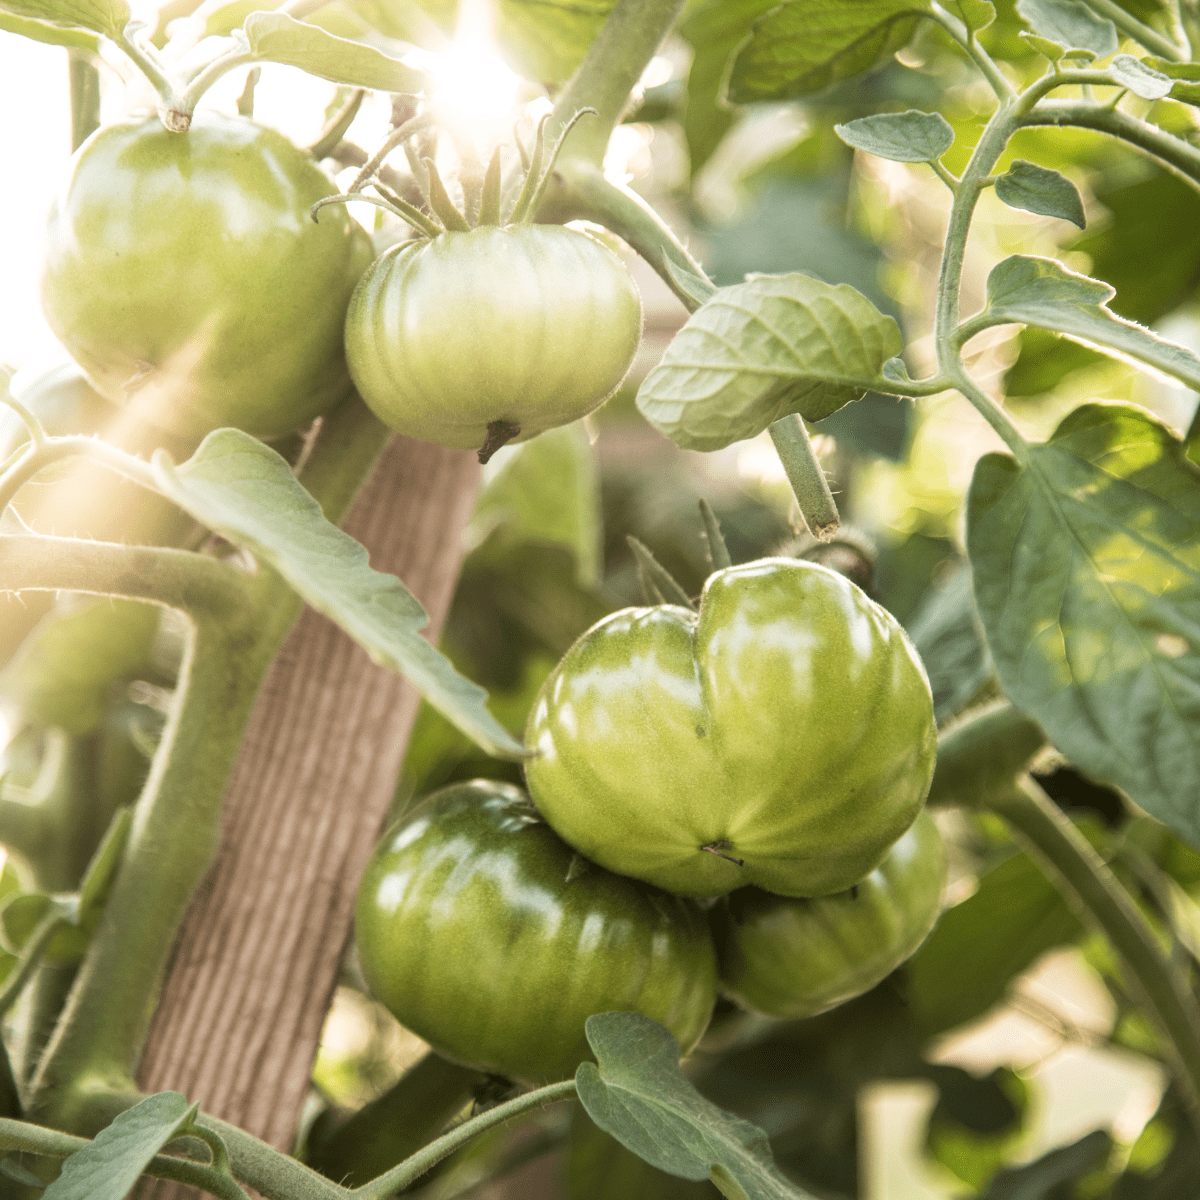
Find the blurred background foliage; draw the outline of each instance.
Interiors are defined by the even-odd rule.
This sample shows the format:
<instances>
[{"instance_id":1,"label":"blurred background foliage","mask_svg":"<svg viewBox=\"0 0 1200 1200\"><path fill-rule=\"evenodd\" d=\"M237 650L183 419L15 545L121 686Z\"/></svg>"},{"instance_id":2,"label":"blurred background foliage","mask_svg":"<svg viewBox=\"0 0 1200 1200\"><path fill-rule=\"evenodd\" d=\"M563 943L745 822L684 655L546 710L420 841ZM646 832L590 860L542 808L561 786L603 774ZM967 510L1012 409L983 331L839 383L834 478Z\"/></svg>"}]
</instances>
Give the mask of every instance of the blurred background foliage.
<instances>
[{"instance_id":1,"label":"blurred background foliage","mask_svg":"<svg viewBox=\"0 0 1200 1200\"><path fill-rule=\"evenodd\" d=\"M1197 1191L1200 1149L1164 1079L1158 1041L1124 996L1112 960L995 819L954 813L940 819L952 849L952 882L941 923L913 960L869 994L816 1019L780 1023L722 1006L690 1070L705 1095L766 1129L782 1169L822 1200L904 1200L969 1196L992 1200L1181 1200ZM644 602L628 537L640 539L693 596L709 573L698 500L715 509L735 562L775 553L813 556L852 576L906 625L926 660L941 723L993 695L994 680L976 625L962 550L962 497L976 458L998 445L976 413L952 395L914 403L871 394L812 428L848 530L842 542L819 548L805 534L766 436L707 456L681 451L646 426L632 403L638 384L687 315L651 272L631 261L647 304L646 345L627 384L592 419L499 452L488 466L442 647L462 671L489 688L493 713L518 736L542 680L577 636L613 609ZM929 169L857 156L831 133L835 122L914 107L942 112L957 134L946 165L960 170L990 111L991 95L935 26L924 21L903 51L866 74L803 101L730 107L719 96L728 56L769 0L692 0L613 142L614 170L668 217L720 285L760 272L801 271L858 288L905 327L912 374L930 367L928 342L947 193ZM0 692L14 734L3 756L3 805L26 807L0 885L4 895L73 889L113 813L135 799L162 724L180 633L151 621L117 674L88 680L86 655L72 654L70 687L84 680L94 701L82 726L56 716L44 669L34 696L22 665L91 614L67 603L49 611L3 609ZM1040 130L1019 133L999 169L1020 156L1066 173L1084 195L1087 229L1013 210L986 196L969 247L964 302L977 306L988 267L1010 252L1050 254L1113 285L1113 310L1200 349L1200 198L1193 189L1099 134ZM654 1200L718 1195L712 1187L665 1177L625 1151L582 1116L549 1111L482 1138L422 1182L419 1195ZM972 342L974 374L1036 436L1086 398L1133 400L1193 436L1197 397L1048 333L1004 328ZM1192 973L1200 943L1200 855L1071 768L1048 761L1040 781L1112 863ZM426 1070L423 1046L371 1000L349 961L315 1068L307 1152L318 1155L355 1108L385 1100L406 1071ZM569 75L611 6L611 0L499 0L498 38L509 66L551 90ZM490 759L426 705L417 718L395 803L396 813L445 783L482 776L520 782L519 767ZM440 50L456 18L454 0L344 0L322 11L321 23L350 36L366 31ZM1006 0L982 40L1015 78L1032 79L1044 66ZM45 967L23 1020L36 1044L64 997L72 966ZM503 1096L504 1081L454 1077L439 1122ZM1194 128L1195 109L1160 100L1153 117L1180 131ZM1144 22L1164 19L1154 0L1123 0ZM81 829L67 861L51 848L65 827ZM175 0L162 7L158 29L196 4ZM193 531L171 526L147 536L182 545ZM1055 1084L1054 1063L1075 1062L1067 1085ZM0 978L15 960L4 947Z\"/></svg>"}]
</instances>

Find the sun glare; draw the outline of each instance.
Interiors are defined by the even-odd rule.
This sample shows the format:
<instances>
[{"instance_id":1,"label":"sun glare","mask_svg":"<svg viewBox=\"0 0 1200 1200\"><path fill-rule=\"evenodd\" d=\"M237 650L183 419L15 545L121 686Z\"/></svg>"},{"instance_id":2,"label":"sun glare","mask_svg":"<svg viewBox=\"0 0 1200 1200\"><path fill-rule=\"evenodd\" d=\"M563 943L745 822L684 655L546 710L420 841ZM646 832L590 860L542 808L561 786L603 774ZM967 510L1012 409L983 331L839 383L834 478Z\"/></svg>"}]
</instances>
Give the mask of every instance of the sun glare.
<instances>
[{"instance_id":1,"label":"sun glare","mask_svg":"<svg viewBox=\"0 0 1200 1200\"><path fill-rule=\"evenodd\" d=\"M464 42L455 46L449 53L433 56L430 66L434 81L436 98L449 103L464 113L483 117L507 115L514 101L520 79L506 64L475 42Z\"/></svg>"}]
</instances>

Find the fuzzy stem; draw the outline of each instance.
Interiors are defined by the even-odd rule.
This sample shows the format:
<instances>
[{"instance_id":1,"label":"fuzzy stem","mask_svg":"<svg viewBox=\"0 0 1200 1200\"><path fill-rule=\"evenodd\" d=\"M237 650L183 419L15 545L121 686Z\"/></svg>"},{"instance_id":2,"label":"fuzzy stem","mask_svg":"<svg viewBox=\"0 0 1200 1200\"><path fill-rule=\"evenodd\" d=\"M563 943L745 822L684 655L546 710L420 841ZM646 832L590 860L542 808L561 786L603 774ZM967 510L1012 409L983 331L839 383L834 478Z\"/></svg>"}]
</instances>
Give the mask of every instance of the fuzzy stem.
<instances>
[{"instance_id":1,"label":"fuzzy stem","mask_svg":"<svg viewBox=\"0 0 1200 1200\"><path fill-rule=\"evenodd\" d=\"M1079 914L1107 937L1124 966L1127 991L1160 1029L1173 1063L1175 1079L1194 1127L1200 1131L1200 1006L1187 984L1166 958L1154 930L1092 846L1031 778L1026 775L1015 787L991 799L989 806L1010 824L1041 864L1045 872Z\"/></svg>"},{"instance_id":2,"label":"fuzzy stem","mask_svg":"<svg viewBox=\"0 0 1200 1200\"><path fill-rule=\"evenodd\" d=\"M1087 5L1096 13L1109 19L1133 40L1162 57L1174 61L1182 61L1185 57L1183 51L1171 40L1145 24L1112 0L1086 0Z\"/></svg>"},{"instance_id":3,"label":"fuzzy stem","mask_svg":"<svg viewBox=\"0 0 1200 1200\"><path fill-rule=\"evenodd\" d=\"M196 105L207 90L229 71L258 60L253 52L236 48L213 60L192 78L171 108L171 114L183 123L178 127L185 130L189 127ZM164 116L164 122L169 129L174 128Z\"/></svg>"},{"instance_id":4,"label":"fuzzy stem","mask_svg":"<svg viewBox=\"0 0 1200 1200\"><path fill-rule=\"evenodd\" d=\"M840 526L840 517L824 472L817 458L803 420L799 415L791 414L774 422L769 428L770 435L795 497L802 517L813 536L822 542L829 542Z\"/></svg>"}]
</instances>

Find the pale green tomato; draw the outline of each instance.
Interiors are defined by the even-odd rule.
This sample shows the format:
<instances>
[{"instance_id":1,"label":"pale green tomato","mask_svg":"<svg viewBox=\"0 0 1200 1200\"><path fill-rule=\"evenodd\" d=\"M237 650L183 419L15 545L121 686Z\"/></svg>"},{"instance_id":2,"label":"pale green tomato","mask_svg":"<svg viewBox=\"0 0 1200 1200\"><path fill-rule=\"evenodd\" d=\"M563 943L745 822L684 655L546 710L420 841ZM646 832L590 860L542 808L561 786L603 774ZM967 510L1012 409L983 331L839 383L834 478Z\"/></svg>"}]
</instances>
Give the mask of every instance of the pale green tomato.
<instances>
[{"instance_id":1,"label":"pale green tomato","mask_svg":"<svg viewBox=\"0 0 1200 1200\"><path fill-rule=\"evenodd\" d=\"M528 787L539 809L564 840L608 868L683 895L714 896L751 884L785 895L808 896L840 892L871 872L919 813L932 776L936 747L930 688L918 656L895 619L843 576L816 564L788 559L765 559L717 571L705 585L699 613L673 606L621 610L582 635L547 679L532 710L525 739L535 756L525 764Z\"/></svg>"}]
</instances>

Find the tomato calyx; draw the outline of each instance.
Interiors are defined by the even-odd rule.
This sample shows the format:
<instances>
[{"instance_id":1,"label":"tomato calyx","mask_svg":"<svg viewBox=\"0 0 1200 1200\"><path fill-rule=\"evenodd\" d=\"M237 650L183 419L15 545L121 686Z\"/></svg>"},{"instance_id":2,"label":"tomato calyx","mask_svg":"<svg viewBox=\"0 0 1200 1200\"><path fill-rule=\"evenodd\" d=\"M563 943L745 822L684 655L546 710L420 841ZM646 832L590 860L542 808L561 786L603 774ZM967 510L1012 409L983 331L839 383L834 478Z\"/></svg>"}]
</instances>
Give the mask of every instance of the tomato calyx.
<instances>
[{"instance_id":1,"label":"tomato calyx","mask_svg":"<svg viewBox=\"0 0 1200 1200\"><path fill-rule=\"evenodd\" d=\"M378 175L386 158L395 148L436 127L436 112L426 109L397 126L361 169L346 193L324 198L311 208L314 222L320 209L328 204L364 201L390 211L411 226L418 235L433 239L445 232L467 232L478 227L492 225L503 228L531 224L545 194L559 150L574 124L586 114L597 115L594 108L581 108L570 118L552 145L546 145L545 128L549 113L539 121L532 152L527 151L518 134L514 135L525 173L523 186L509 213L504 214L501 193L502 146L496 147L476 196L468 197L462 211L453 203L432 157L407 147L414 169L425 203L425 211L404 199L379 181ZM365 194L365 187L372 187L377 195ZM418 157L421 171L415 170Z\"/></svg>"},{"instance_id":2,"label":"tomato calyx","mask_svg":"<svg viewBox=\"0 0 1200 1200\"><path fill-rule=\"evenodd\" d=\"M720 839L713 842L700 846L701 851L709 852L740 867L745 866L745 860L731 855L725 852L733 849L732 843L727 839Z\"/></svg>"}]
</instances>

